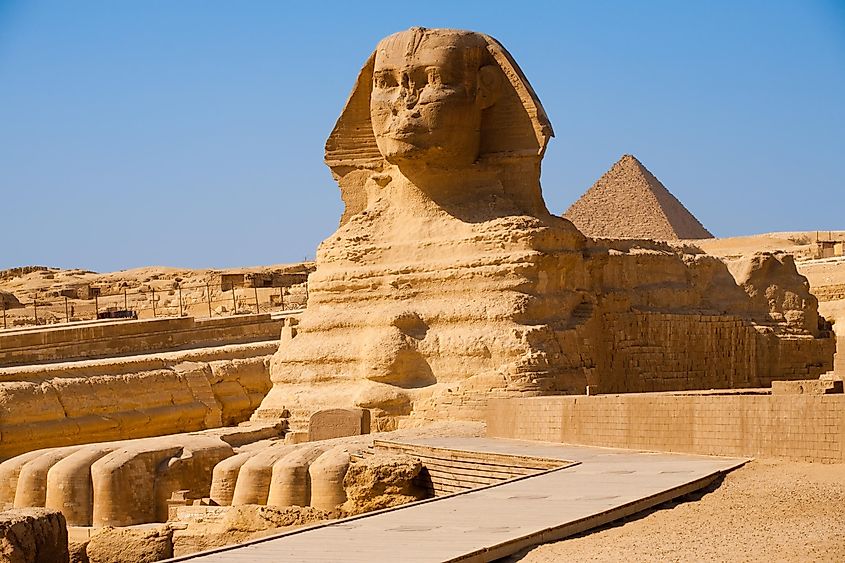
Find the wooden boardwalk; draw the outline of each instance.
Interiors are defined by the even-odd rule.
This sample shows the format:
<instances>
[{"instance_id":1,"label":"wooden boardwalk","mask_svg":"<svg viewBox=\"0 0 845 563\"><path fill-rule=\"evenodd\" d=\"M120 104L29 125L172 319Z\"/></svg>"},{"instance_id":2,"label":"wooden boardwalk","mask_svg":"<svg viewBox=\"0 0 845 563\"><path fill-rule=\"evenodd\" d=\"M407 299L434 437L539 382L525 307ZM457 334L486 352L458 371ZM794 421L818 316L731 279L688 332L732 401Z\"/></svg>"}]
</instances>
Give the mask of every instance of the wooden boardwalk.
<instances>
[{"instance_id":1,"label":"wooden boardwalk","mask_svg":"<svg viewBox=\"0 0 845 563\"><path fill-rule=\"evenodd\" d=\"M706 486L726 472L746 462L742 459L656 453L487 438L440 438L409 440L404 443L473 451L541 457L579 462L575 465L480 489L301 529L236 546L232 546L170 560L195 563L244 562L409 562L488 561L512 554L526 547L567 537L643 510Z\"/></svg>"}]
</instances>

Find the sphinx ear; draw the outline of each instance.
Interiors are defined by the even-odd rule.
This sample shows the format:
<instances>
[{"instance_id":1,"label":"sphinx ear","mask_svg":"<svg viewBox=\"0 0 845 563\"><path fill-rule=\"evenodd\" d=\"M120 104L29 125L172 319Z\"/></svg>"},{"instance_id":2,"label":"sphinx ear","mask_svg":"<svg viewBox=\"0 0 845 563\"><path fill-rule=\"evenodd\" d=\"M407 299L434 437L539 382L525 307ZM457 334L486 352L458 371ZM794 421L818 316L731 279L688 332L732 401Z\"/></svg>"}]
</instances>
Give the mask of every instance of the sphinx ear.
<instances>
[{"instance_id":1,"label":"sphinx ear","mask_svg":"<svg viewBox=\"0 0 845 563\"><path fill-rule=\"evenodd\" d=\"M483 110L493 105L497 100L501 92L502 83L501 70L495 65L487 65L480 68L478 72L478 80L476 94L476 101Z\"/></svg>"}]
</instances>

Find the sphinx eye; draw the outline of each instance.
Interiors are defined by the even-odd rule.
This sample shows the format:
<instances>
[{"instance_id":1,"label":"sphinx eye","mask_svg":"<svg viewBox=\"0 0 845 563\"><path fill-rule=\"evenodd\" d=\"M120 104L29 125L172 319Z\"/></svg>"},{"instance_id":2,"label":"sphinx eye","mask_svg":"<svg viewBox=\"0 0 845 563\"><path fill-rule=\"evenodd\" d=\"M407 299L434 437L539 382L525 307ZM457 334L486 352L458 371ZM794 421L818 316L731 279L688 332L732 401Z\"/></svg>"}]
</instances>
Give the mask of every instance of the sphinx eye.
<instances>
[{"instance_id":1,"label":"sphinx eye","mask_svg":"<svg viewBox=\"0 0 845 563\"><path fill-rule=\"evenodd\" d=\"M374 85L379 88L390 88L398 86L398 84L395 78L392 73L388 72L379 72L374 75Z\"/></svg>"}]
</instances>

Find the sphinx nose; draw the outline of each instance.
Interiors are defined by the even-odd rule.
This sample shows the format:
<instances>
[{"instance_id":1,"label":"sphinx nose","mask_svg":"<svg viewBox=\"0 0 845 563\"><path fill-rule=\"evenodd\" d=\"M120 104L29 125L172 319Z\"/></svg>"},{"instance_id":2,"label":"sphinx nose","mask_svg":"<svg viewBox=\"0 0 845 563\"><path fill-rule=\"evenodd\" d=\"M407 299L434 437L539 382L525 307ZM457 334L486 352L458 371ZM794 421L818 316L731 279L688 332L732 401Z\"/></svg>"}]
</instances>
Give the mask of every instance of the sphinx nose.
<instances>
[{"instance_id":1,"label":"sphinx nose","mask_svg":"<svg viewBox=\"0 0 845 563\"><path fill-rule=\"evenodd\" d=\"M407 73L403 73L401 79L401 97L406 109L412 109L417 103L419 99L419 91L414 82Z\"/></svg>"}]
</instances>

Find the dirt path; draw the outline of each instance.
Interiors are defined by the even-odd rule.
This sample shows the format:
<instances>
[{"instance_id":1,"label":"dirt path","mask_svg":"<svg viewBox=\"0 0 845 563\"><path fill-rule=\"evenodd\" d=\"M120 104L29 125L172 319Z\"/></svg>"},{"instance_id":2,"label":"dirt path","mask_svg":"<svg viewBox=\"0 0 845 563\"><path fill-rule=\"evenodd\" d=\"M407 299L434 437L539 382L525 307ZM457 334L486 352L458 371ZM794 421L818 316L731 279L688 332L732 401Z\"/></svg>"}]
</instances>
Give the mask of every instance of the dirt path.
<instances>
[{"instance_id":1,"label":"dirt path","mask_svg":"<svg viewBox=\"0 0 845 563\"><path fill-rule=\"evenodd\" d=\"M669 503L651 512L582 536L540 546L509 560L527 563L541 563L560 561L845 561L845 464L827 465L766 460L753 462L729 474L719 486L677 503Z\"/></svg>"}]
</instances>

